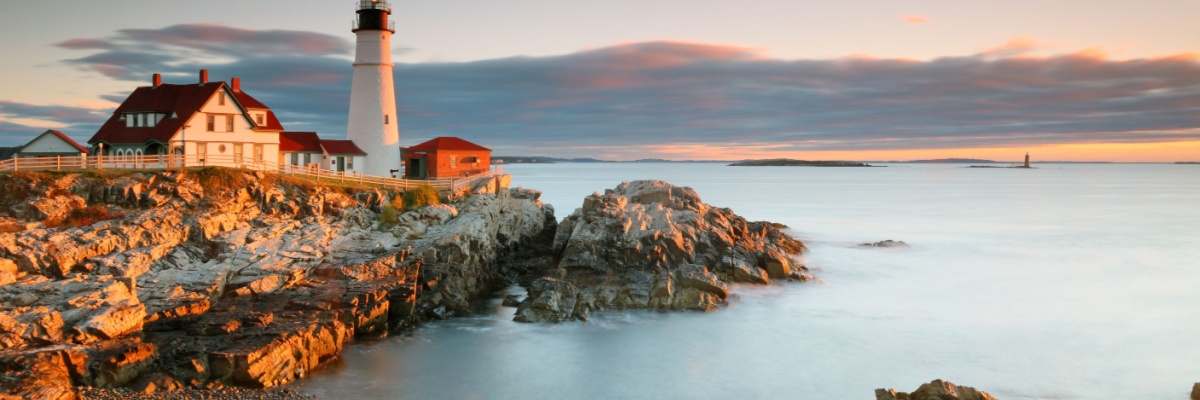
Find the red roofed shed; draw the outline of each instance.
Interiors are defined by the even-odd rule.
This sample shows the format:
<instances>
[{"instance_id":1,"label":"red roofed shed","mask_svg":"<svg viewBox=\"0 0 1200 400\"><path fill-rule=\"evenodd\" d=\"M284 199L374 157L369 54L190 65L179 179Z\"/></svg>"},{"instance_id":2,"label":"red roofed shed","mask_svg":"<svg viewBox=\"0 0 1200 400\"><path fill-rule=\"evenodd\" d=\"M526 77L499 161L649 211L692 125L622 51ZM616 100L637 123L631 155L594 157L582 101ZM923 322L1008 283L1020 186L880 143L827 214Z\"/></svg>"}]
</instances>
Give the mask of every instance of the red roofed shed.
<instances>
[{"instance_id":1,"label":"red roofed shed","mask_svg":"<svg viewBox=\"0 0 1200 400\"><path fill-rule=\"evenodd\" d=\"M454 178L472 175L484 172L490 169L490 158L491 150L465 140L455 137L439 137L429 141L404 149L402 153L402 158L405 163L405 176L414 179L431 179Z\"/></svg>"}]
</instances>

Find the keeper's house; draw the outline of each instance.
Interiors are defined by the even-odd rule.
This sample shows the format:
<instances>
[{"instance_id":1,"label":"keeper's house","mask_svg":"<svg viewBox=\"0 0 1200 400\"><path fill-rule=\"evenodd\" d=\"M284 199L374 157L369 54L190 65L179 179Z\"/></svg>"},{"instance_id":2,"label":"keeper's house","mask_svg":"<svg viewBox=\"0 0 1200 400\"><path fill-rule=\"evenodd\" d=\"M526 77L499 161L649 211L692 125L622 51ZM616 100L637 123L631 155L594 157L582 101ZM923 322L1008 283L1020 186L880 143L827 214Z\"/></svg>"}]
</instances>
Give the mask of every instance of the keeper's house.
<instances>
[{"instance_id":1,"label":"keeper's house","mask_svg":"<svg viewBox=\"0 0 1200 400\"><path fill-rule=\"evenodd\" d=\"M239 78L233 78L230 84L221 81L209 83L207 70L201 70L196 84L163 84L161 74L154 74L151 86L139 87L120 105L109 119L88 142L100 155L139 160L144 164L181 163L184 158L188 164L234 166L258 163L269 167L280 163L280 133L284 130L278 119L268 107L241 90Z\"/></svg>"}]
</instances>

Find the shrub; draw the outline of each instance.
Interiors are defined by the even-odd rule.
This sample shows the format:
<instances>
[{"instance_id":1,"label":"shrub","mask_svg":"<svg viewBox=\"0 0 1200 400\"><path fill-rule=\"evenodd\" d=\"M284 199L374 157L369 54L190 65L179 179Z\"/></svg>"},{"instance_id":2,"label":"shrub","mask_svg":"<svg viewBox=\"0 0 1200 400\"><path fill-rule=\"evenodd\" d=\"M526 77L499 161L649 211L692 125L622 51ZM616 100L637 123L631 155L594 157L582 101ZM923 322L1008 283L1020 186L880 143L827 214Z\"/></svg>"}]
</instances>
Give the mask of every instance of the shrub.
<instances>
[{"instance_id":1,"label":"shrub","mask_svg":"<svg viewBox=\"0 0 1200 400\"><path fill-rule=\"evenodd\" d=\"M428 205L434 205L439 204L438 191L429 185L421 185L413 189L407 191L403 193L403 202L406 209L413 209Z\"/></svg>"},{"instance_id":2,"label":"shrub","mask_svg":"<svg viewBox=\"0 0 1200 400\"><path fill-rule=\"evenodd\" d=\"M380 228L387 227L394 225L398 223L399 211L398 209L390 205L387 205L383 207L379 216Z\"/></svg>"}]
</instances>

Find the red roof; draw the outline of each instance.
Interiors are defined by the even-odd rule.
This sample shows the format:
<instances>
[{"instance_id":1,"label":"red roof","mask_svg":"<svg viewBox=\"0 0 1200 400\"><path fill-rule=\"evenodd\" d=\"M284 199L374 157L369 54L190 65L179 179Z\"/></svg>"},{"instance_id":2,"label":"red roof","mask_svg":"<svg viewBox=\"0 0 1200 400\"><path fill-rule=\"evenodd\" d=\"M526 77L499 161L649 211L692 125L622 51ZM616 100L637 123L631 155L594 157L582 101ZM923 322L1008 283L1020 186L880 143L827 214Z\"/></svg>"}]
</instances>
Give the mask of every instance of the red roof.
<instances>
[{"instance_id":1,"label":"red roof","mask_svg":"<svg viewBox=\"0 0 1200 400\"><path fill-rule=\"evenodd\" d=\"M280 142L279 149L282 152L307 152L322 153L321 142L316 132L280 132L279 137Z\"/></svg>"},{"instance_id":2,"label":"red roof","mask_svg":"<svg viewBox=\"0 0 1200 400\"><path fill-rule=\"evenodd\" d=\"M40 137L47 133L51 133L57 136L64 141L79 150L84 153L88 152L88 148L79 144L61 132L57 130L48 130L48 131L38 136Z\"/></svg>"},{"instance_id":3,"label":"red roof","mask_svg":"<svg viewBox=\"0 0 1200 400\"><path fill-rule=\"evenodd\" d=\"M232 90L232 92L239 102L247 109L262 109L266 110L266 120L264 125L259 125L257 128L271 130L278 130L282 131L284 129L274 113L268 107L240 89ZM257 124L257 118L251 118Z\"/></svg>"},{"instance_id":4,"label":"red roof","mask_svg":"<svg viewBox=\"0 0 1200 400\"><path fill-rule=\"evenodd\" d=\"M407 151L428 151L447 150L470 151L485 151L490 152L491 150L465 140L455 137L438 137L429 141L404 149Z\"/></svg>"},{"instance_id":5,"label":"red roof","mask_svg":"<svg viewBox=\"0 0 1200 400\"><path fill-rule=\"evenodd\" d=\"M228 86L223 82L211 82L206 84L188 84L184 85L162 84L156 87L148 86L138 88L114 111L112 115L87 143L105 142L110 143L144 143L154 140L165 143L219 90ZM127 127L125 121L120 119L125 112L161 112L169 114L153 127ZM252 108L268 109L266 124L258 128L283 130L282 126L274 115L265 105L241 91L235 93L235 101L244 108L248 107L243 101L253 104ZM203 132L204 126L193 127L198 132ZM172 113L177 114L177 118L171 118Z\"/></svg>"},{"instance_id":6,"label":"red roof","mask_svg":"<svg viewBox=\"0 0 1200 400\"><path fill-rule=\"evenodd\" d=\"M328 154L353 155L364 155L368 154L359 149L351 140L321 140L320 144Z\"/></svg>"}]
</instances>

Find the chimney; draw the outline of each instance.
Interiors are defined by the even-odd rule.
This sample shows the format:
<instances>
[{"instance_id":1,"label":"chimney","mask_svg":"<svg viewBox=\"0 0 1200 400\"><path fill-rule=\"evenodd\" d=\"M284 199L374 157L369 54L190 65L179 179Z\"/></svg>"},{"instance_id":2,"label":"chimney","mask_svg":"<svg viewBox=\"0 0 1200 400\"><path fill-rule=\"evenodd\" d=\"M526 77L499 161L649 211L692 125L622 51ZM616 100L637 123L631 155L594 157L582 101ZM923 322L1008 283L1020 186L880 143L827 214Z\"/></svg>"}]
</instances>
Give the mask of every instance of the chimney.
<instances>
[{"instance_id":1,"label":"chimney","mask_svg":"<svg viewBox=\"0 0 1200 400\"><path fill-rule=\"evenodd\" d=\"M231 86L233 91L240 91L240 78L236 77L233 77L231 81Z\"/></svg>"},{"instance_id":2,"label":"chimney","mask_svg":"<svg viewBox=\"0 0 1200 400\"><path fill-rule=\"evenodd\" d=\"M208 73L207 69L201 69L199 72L199 82L200 84L204 84L208 83Z\"/></svg>"},{"instance_id":3,"label":"chimney","mask_svg":"<svg viewBox=\"0 0 1200 400\"><path fill-rule=\"evenodd\" d=\"M156 88L162 85L162 78L161 74L155 73L157 74L153 74L152 85Z\"/></svg>"}]
</instances>

